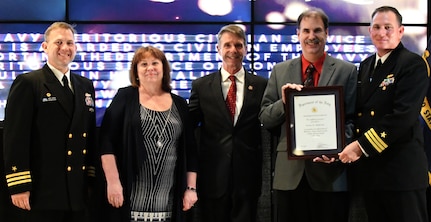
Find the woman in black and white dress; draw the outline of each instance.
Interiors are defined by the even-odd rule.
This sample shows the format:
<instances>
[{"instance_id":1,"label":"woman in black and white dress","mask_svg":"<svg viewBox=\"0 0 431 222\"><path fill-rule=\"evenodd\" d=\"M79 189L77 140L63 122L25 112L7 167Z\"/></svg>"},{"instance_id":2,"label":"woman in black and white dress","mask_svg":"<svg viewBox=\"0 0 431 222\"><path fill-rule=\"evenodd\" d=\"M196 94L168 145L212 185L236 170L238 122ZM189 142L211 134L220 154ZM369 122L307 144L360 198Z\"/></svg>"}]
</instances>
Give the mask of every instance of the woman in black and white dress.
<instances>
[{"instance_id":1,"label":"woman in black and white dress","mask_svg":"<svg viewBox=\"0 0 431 222\"><path fill-rule=\"evenodd\" d=\"M108 201L107 210L103 210L102 217L104 221L126 222L131 221L164 221L179 222L184 221L185 212L191 208L197 200L196 188L197 166L196 156L197 152L192 128L189 123L189 116L187 104L183 98L171 93L171 87L170 66L163 52L155 47L150 46L139 48L135 53L131 64L130 75L131 86L120 88L105 112L100 131L101 149L101 159L106 181L106 193L104 199Z\"/></svg>"}]
</instances>

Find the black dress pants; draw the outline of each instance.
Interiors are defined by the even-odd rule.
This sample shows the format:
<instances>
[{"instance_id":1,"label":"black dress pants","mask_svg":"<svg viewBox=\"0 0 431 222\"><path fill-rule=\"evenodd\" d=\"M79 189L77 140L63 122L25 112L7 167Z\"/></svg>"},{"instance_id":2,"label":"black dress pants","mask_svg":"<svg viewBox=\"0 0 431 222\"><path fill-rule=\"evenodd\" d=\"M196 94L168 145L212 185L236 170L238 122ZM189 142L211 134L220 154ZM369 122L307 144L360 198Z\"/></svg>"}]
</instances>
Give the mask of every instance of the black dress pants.
<instances>
[{"instance_id":1,"label":"black dress pants","mask_svg":"<svg viewBox=\"0 0 431 222\"><path fill-rule=\"evenodd\" d=\"M297 189L285 191L279 190L275 190L276 214L275 212L276 222L283 222L290 221L297 222L348 222L349 212L349 196L348 192L321 192L312 190L307 181L304 175Z\"/></svg>"}]
</instances>

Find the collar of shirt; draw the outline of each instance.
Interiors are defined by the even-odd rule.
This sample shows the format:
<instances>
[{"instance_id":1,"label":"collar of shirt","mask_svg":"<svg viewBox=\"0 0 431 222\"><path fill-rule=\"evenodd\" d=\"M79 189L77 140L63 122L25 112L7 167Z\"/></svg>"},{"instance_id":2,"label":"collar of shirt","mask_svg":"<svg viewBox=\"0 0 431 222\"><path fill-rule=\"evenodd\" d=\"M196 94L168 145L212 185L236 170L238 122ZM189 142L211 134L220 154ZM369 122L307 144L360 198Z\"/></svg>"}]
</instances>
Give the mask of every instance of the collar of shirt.
<instances>
[{"instance_id":1,"label":"collar of shirt","mask_svg":"<svg viewBox=\"0 0 431 222\"><path fill-rule=\"evenodd\" d=\"M324 53L324 55L315 62L311 64L313 64L317 72L315 72L314 77L315 85L317 86L318 81L323 68L323 64L326 57L326 53ZM301 58L302 66L302 78L303 82L306 78L306 76L305 72L308 66L311 62L305 59L305 58L302 54Z\"/></svg>"},{"instance_id":2,"label":"collar of shirt","mask_svg":"<svg viewBox=\"0 0 431 222\"><path fill-rule=\"evenodd\" d=\"M245 77L246 73L244 68L242 67L238 72L234 74L236 78L236 85L237 89L236 94L236 108L234 120L235 125L237 121L239 116L240 111L241 111L244 99L244 91ZM230 75L227 71L222 68L221 69L221 81L222 91L224 98L225 99L226 99L227 93L231 84L231 82L228 78Z\"/></svg>"},{"instance_id":3,"label":"collar of shirt","mask_svg":"<svg viewBox=\"0 0 431 222\"><path fill-rule=\"evenodd\" d=\"M68 79L69 84L69 88L73 89L72 88L71 86L70 75L70 69L65 73L64 74L59 70L57 69L53 66L48 63L47 64L48 66L52 71L61 84L63 85L62 79L65 74Z\"/></svg>"},{"instance_id":4,"label":"collar of shirt","mask_svg":"<svg viewBox=\"0 0 431 222\"><path fill-rule=\"evenodd\" d=\"M376 57L374 65L375 68L379 59L381 60L382 64L384 63L391 53L392 51L389 52L384 55L385 56L379 57L379 56L376 52Z\"/></svg>"},{"instance_id":5,"label":"collar of shirt","mask_svg":"<svg viewBox=\"0 0 431 222\"><path fill-rule=\"evenodd\" d=\"M244 68L241 68L238 72L234 74L236 78L236 81L240 83L244 83L244 78L245 72ZM221 67L221 72L222 82L229 82L229 80L228 78L231 74L227 72L227 71L222 68Z\"/></svg>"}]
</instances>

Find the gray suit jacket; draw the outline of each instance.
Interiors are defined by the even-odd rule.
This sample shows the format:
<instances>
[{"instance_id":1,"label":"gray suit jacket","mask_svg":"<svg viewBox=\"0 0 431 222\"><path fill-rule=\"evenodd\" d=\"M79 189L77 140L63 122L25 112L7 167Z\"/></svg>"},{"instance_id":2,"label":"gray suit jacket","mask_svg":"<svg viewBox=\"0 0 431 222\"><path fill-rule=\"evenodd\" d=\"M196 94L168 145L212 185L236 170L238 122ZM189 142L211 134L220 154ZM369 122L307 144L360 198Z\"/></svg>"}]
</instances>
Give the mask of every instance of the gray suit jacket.
<instances>
[{"instance_id":1,"label":"gray suit jacket","mask_svg":"<svg viewBox=\"0 0 431 222\"><path fill-rule=\"evenodd\" d=\"M276 64L273 69L262 100L262 105L259 118L265 128L270 129L281 127L280 136L277 148L277 152L273 188L279 190L292 190L296 189L304 173L306 174L309 184L313 190L320 191L343 191L347 189L347 185L345 171L345 167L340 163L327 164L321 163L313 163L312 160L288 160L287 153L285 115L284 105L282 101L281 87L287 83L291 83L302 84L301 58L298 58ZM346 144L350 142L353 135L352 131L353 125L351 120L355 109L357 74L357 69L355 65L332 57L327 55L323 64L322 72L317 86L325 86L338 85L343 86L345 107L346 139Z\"/></svg>"}]
</instances>

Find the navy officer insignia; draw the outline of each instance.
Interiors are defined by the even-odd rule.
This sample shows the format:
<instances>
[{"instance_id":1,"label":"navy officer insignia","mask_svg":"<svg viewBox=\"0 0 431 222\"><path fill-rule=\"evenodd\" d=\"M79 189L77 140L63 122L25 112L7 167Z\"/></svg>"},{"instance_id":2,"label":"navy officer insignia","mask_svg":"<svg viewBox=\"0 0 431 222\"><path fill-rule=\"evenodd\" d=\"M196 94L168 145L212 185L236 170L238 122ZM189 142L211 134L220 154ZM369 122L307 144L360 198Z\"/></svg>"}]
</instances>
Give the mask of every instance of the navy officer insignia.
<instances>
[{"instance_id":1,"label":"navy officer insignia","mask_svg":"<svg viewBox=\"0 0 431 222\"><path fill-rule=\"evenodd\" d=\"M85 105L89 107L90 107L89 110L90 112L94 112L94 101L90 93L85 93Z\"/></svg>"},{"instance_id":2,"label":"navy officer insignia","mask_svg":"<svg viewBox=\"0 0 431 222\"><path fill-rule=\"evenodd\" d=\"M385 79L380 83L379 87L383 88L382 89L382 90L386 90L386 87L394 83L395 79L394 74L390 74L388 75L387 75Z\"/></svg>"},{"instance_id":3,"label":"navy officer insignia","mask_svg":"<svg viewBox=\"0 0 431 222\"><path fill-rule=\"evenodd\" d=\"M47 91L46 95L47 96L42 98L42 102L52 102L57 101L57 99L54 95L53 97L52 94L48 92Z\"/></svg>"},{"instance_id":4,"label":"navy officer insignia","mask_svg":"<svg viewBox=\"0 0 431 222\"><path fill-rule=\"evenodd\" d=\"M365 134L365 136L370 143L374 148L376 151L380 153L385 150L388 146L384 139L387 137L387 133L385 132L381 132L379 137L379 133L373 128L370 128Z\"/></svg>"},{"instance_id":5,"label":"navy officer insignia","mask_svg":"<svg viewBox=\"0 0 431 222\"><path fill-rule=\"evenodd\" d=\"M32 182L30 171L22 171L18 172L18 170L17 166L12 166L12 169L13 173L9 174L6 175L6 179L7 185L8 187L12 187L28 183Z\"/></svg>"}]
</instances>

